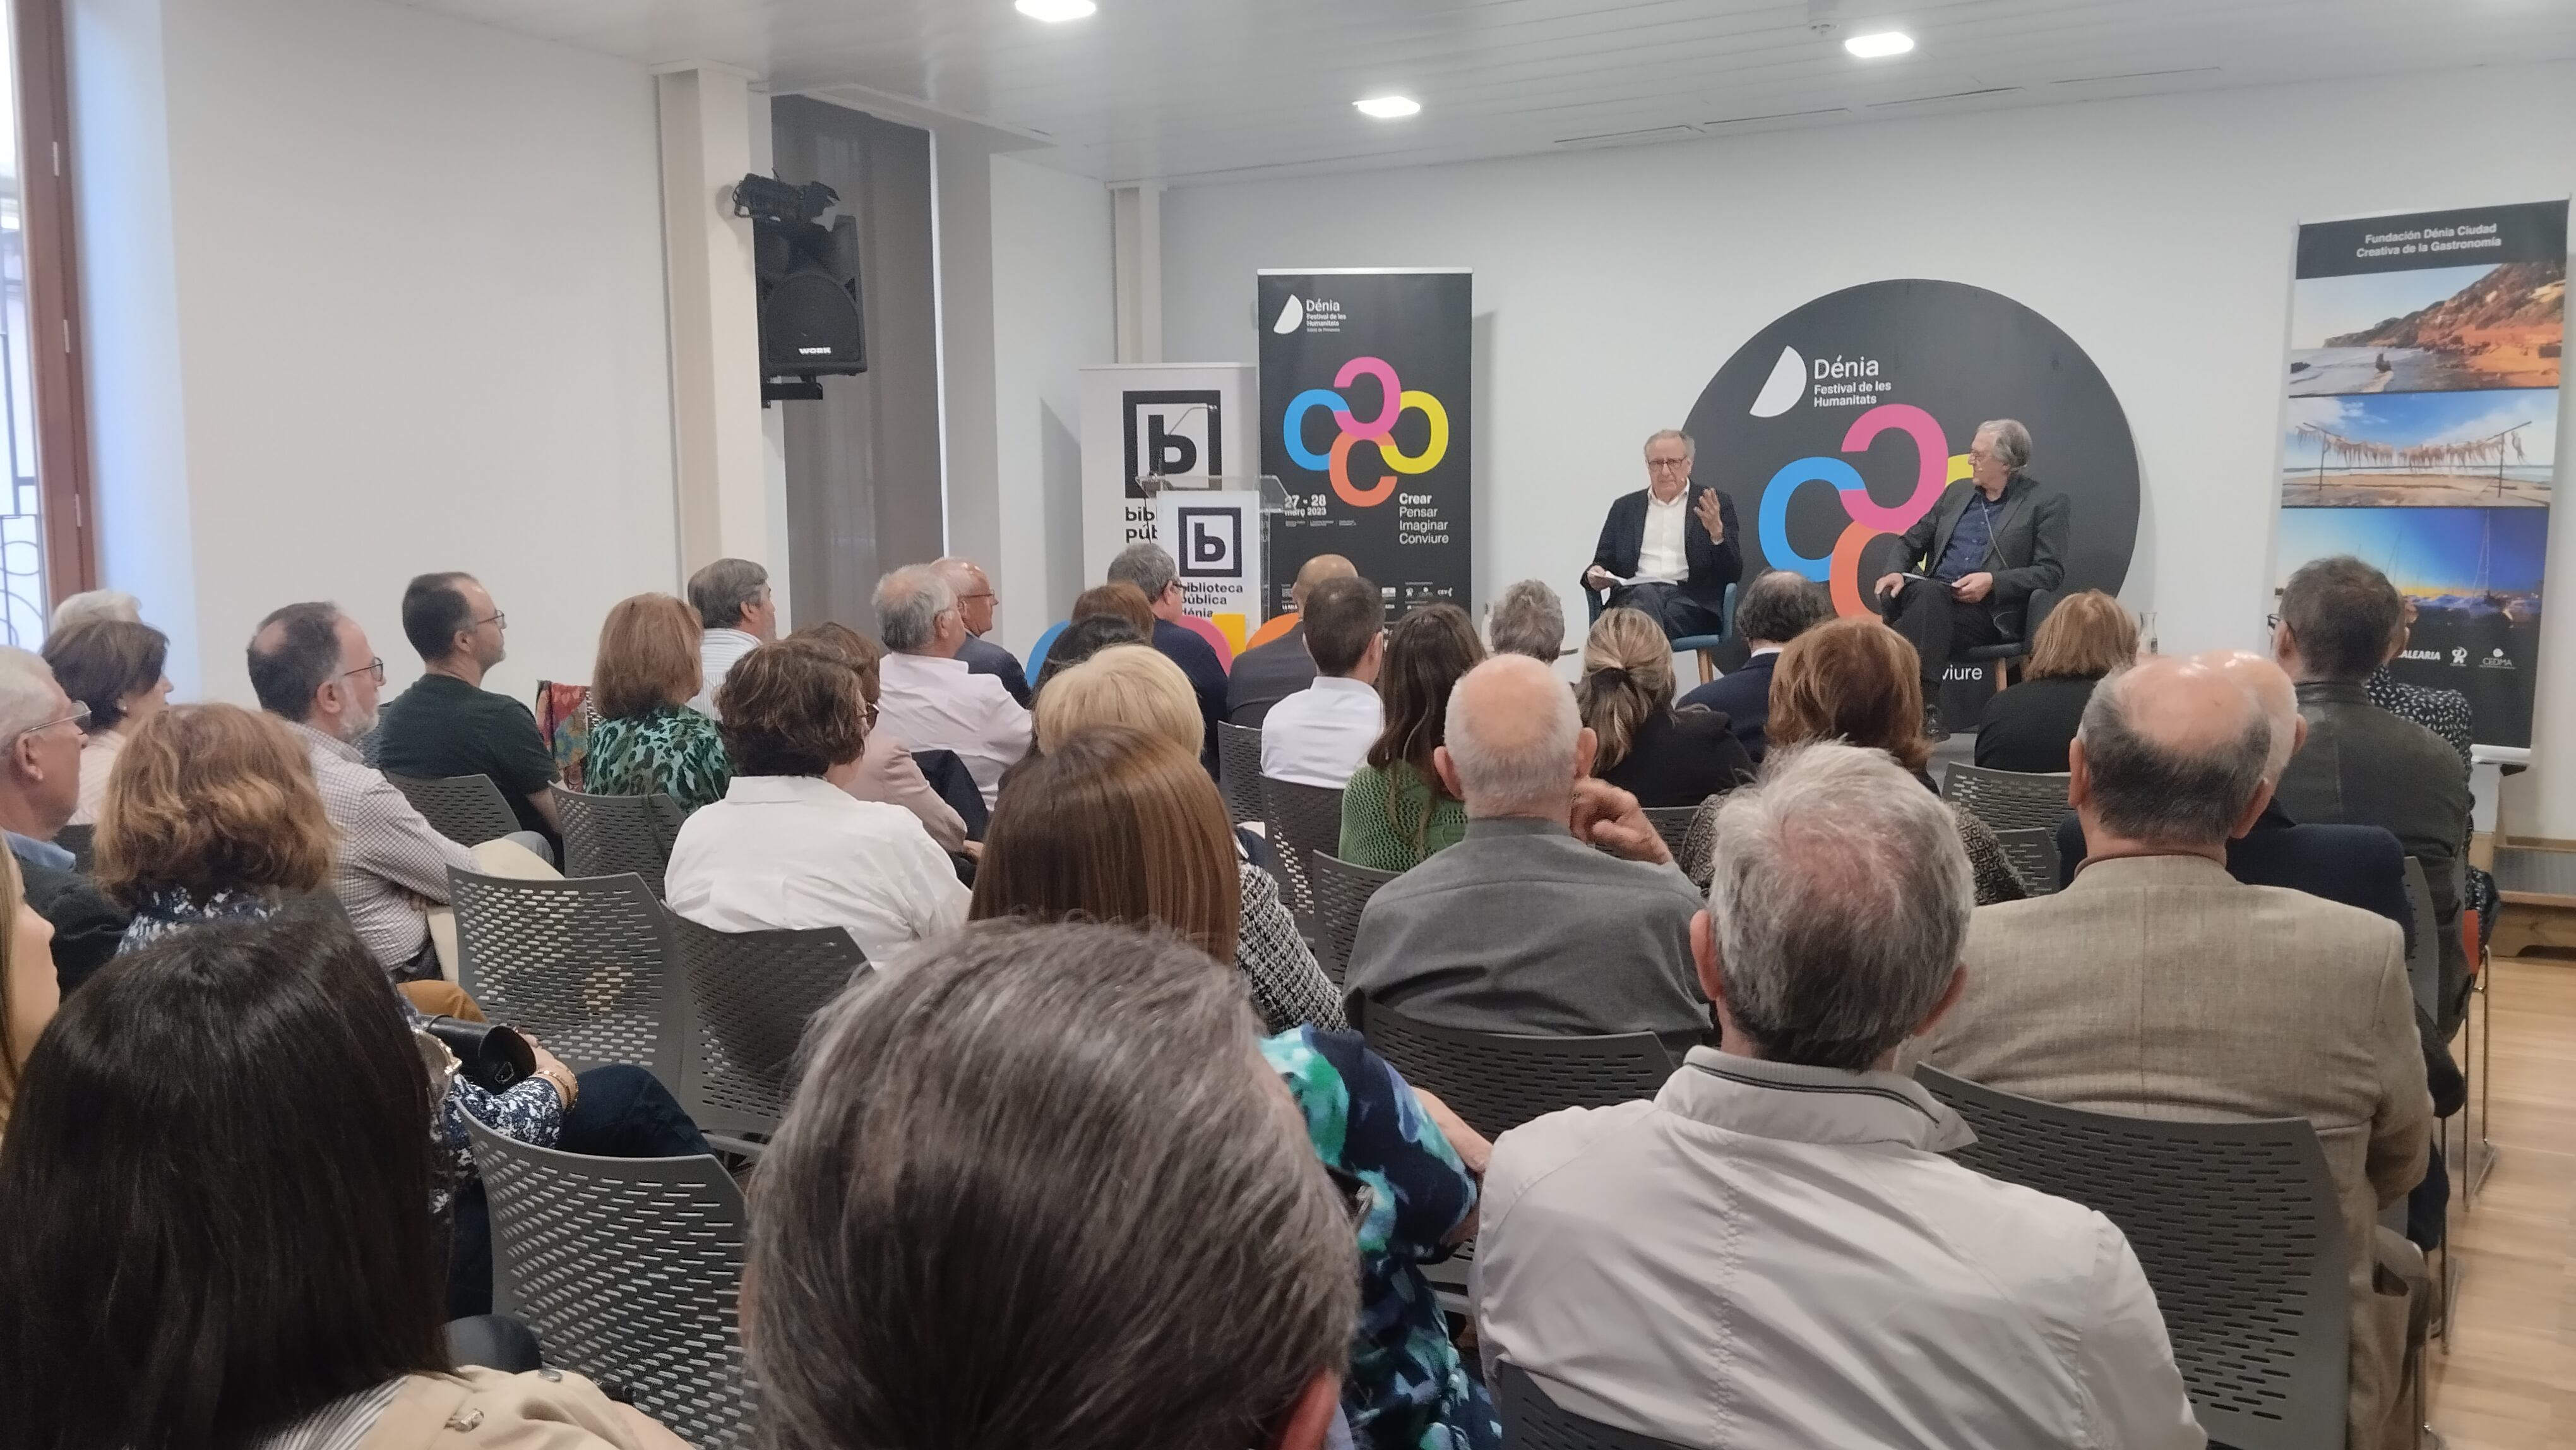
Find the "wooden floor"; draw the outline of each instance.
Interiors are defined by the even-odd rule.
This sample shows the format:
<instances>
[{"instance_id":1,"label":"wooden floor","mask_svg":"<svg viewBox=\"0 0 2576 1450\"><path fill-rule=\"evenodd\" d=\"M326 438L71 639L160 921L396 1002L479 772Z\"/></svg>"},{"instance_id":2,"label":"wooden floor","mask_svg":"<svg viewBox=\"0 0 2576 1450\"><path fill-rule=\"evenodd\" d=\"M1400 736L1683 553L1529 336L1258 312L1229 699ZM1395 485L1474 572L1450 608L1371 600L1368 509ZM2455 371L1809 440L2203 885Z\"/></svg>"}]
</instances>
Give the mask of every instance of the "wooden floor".
<instances>
[{"instance_id":1,"label":"wooden floor","mask_svg":"<svg viewBox=\"0 0 2576 1450\"><path fill-rule=\"evenodd\" d=\"M2457 1450L2516 1450L2576 1446L2576 961L2535 957L2495 961L2487 1001L2493 1032L2486 1093L2493 1115L2487 1134L2500 1153L2473 1205L2462 1211L2455 1172L2451 1244L2461 1269L2448 1346L2436 1343L2430 1358L2430 1424Z\"/></svg>"}]
</instances>

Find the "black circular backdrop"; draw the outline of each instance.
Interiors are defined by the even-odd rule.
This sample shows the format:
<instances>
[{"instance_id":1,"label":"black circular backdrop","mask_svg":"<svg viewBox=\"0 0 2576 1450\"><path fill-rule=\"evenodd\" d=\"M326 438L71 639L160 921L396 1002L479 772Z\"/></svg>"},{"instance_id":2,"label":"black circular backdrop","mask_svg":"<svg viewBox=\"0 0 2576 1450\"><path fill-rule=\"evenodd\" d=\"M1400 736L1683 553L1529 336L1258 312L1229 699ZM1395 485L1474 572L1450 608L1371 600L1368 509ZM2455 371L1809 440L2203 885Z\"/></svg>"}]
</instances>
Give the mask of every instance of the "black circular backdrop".
<instances>
[{"instance_id":1,"label":"black circular backdrop","mask_svg":"<svg viewBox=\"0 0 2576 1450\"><path fill-rule=\"evenodd\" d=\"M2134 443L2123 410L2099 369L2070 337L2038 313L2000 294L1959 283L1909 278L1862 284L1809 301L1754 335L1719 369L1692 409L1686 426L1698 444L1695 480L1733 495L1747 560L1817 574L1855 520L1831 479L1800 482L1814 467L1781 471L1801 459L1837 460L1853 469L1881 509L1903 510L1918 497L1918 448L1900 409L1881 416L1886 426L1858 452L1843 452L1847 432L1874 408L1908 404L1936 421L1950 456L1965 455L1978 422L1995 418L2018 418L2034 437L2029 474L2070 500L2070 538L2064 591L2120 589L2132 558L2139 507L2139 475ZM1881 531L1861 554L1860 587L1886 567L1894 542ZM1761 526L1766 491L1784 490L1770 542ZM1788 551L1808 561L1771 556L1784 534ZM1757 402L1775 416L1755 416Z\"/></svg>"}]
</instances>

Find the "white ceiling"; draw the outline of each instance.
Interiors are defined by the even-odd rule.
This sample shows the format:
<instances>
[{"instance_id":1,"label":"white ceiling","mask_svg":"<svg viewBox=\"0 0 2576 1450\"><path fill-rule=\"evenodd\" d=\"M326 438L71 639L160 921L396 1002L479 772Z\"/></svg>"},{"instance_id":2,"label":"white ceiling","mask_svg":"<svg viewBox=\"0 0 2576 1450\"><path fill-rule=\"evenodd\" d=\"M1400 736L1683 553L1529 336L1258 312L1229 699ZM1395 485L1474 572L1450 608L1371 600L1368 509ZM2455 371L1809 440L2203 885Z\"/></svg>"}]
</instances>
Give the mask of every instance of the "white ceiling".
<instances>
[{"instance_id":1,"label":"white ceiling","mask_svg":"<svg viewBox=\"0 0 2576 1450\"><path fill-rule=\"evenodd\" d=\"M1160 178L1174 183L1449 161L1917 115L2323 78L2373 76L2576 56L2576 0L1840 0L1842 34L1895 26L1919 41L1911 55L1863 63L1810 30L1811 5L1750 0L1101 0L1095 17L1051 26L1018 15L1007 0L404 0L400 2L653 65L712 60L752 70L777 92L872 93L1028 137L1044 161L1112 181ZM2354 91L2346 117L2319 117L2318 142L2338 145L2367 136L2370 91ZM1360 117L1351 101L1392 90L1418 98L1423 114L1391 123ZM2488 104L2463 86L2462 105Z\"/></svg>"}]
</instances>

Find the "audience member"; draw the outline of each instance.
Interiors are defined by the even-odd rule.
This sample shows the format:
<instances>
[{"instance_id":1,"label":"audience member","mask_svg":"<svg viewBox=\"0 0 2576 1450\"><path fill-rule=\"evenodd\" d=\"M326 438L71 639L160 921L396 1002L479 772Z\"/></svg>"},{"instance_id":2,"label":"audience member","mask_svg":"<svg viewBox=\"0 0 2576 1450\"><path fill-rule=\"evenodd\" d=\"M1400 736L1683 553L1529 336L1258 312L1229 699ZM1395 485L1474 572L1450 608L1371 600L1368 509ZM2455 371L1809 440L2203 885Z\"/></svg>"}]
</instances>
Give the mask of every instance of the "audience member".
<instances>
[{"instance_id":1,"label":"audience member","mask_svg":"<svg viewBox=\"0 0 2576 1450\"><path fill-rule=\"evenodd\" d=\"M1749 651L1745 663L1681 696L1681 706L1705 708L1725 715L1749 758L1758 765L1766 755L1770 684L1779 656L1788 644L1803 633L1835 616L1827 590L1802 575L1784 570L1769 570L1742 586L1738 595L1735 633Z\"/></svg>"},{"instance_id":2,"label":"audience member","mask_svg":"<svg viewBox=\"0 0 2576 1450\"><path fill-rule=\"evenodd\" d=\"M1386 725L1345 787L1337 854L1343 861L1377 870L1404 871L1461 840L1467 823L1462 803L1448 792L1434 766L1434 753L1443 743L1451 692L1459 679L1486 656L1470 621L1456 605L1434 604L1410 612L1388 629L1377 687Z\"/></svg>"},{"instance_id":3,"label":"audience member","mask_svg":"<svg viewBox=\"0 0 2576 1450\"><path fill-rule=\"evenodd\" d=\"M1139 736L1168 741L1186 762L1198 723L1187 683L1169 661L1145 646L1127 646L1104 652L1040 696L1041 754L1016 772L988 831L986 859L976 878L975 915L983 918L1022 910L1052 920L1078 910L1100 920L1156 921L1190 938L1217 959L1235 962L1269 1031L1307 1023L1338 1029L1345 1022L1337 995L1305 944L1270 872L1238 858L1224 806L1202 769L1183 781ZM1132 683L1096 687L1093 677L1132 670Z\"/></svg>"},{"instance_id":4,"label":"audience member","mask_svg":"<svg viewBox=\"0 0 2576 1450\"><path fill-rule=\"evenodd\" d=\"M695 611L702 631L698 644L702 679L701 690L686 703L703 713L715 713L714 696L733 663L757 646L775 638L777 609L763 565L739 558L721 558L693 573L686 586L688 602Z\"/></svg>"},{"instance_id":5,"label":"audience member","mask_svg":"<svg viewBox=\"0 0 2576 1450\"><path fill-rule=\"evenodd\" d=\"M1920 688L1912 645L1868 616L1833 620L1800 632L1782 652L1773 672L1766 730L1772 749L1831 738L1886 752L1927 790L1938 791L1926 770L1932 746L1924 734ZM1951 806L1953 820L1971 865L1977 904L2017 900L2026 894L1991 827L1968 811ZM1679 856L1689 880L1705 888L1710 879L1716 817L1713 803L1694 816Z\"/></svg>"},{"instance_id":6,"label":"audience member","mask_svg":"<svg viewBox=\"0 0 2576 1450\"><path fill-rule=\"evenodd\" d=\"M489 671L506 657L506 618L479 580L460 571L419 575L408 585L400 607L405 635L424 663L424 674L384 708L375 743L376 765L389 774L428 779L480 774L493 781L523 828L559 845L560 828L550 790L556 778L553 754L528 707L512 697L481 688Z\"/></svg>"},{"instance_id":7,"label":"audience member","mask_svg":"<svg viewBox=\"0 0 2576 1450\"><path fill-rule=\"evenodd\" d=\"M1000 679L1016 703L1026 709L1032 704L1032 692L1019 660L1006 648L986 637L994 629L997 600L988 576L980 566L963 558L947 557L933 563L954 594L967 635L956 657L966 663L971 673L992 675Z\"/></svg>"},{"instance_id":8,"label":"audience member","mask_svg":"<svg viewBox=\"0 0 2576 1450\"><path fill-rule=\"evenodd\" d=\"M2402 598L2381 572L2356 558L2341 556L2311 562L2293 573L2282 593L2273 653L2296 684L2308 740L2279 778L2283 807L2301 823L2381 825L2421 864L2430 890L2441 957L2436 1022L2444 1040L2455 1034L2465 1013L2469 963L2460 935L2463 851L2470 835L2472 798L2465 770L2453 750L2429 731L2371 703L2361 681L2386 660L2404 627Z\"/></svg>"},{"instance_id":9,"label":"audience member","mask_svg":"<svg viewBox=\"0 0 2576 1450\"><path fill-rule=\"evenodd\" d=\"M0 645L0 740L6 740L5 755L0 755L0 830L20 869L21 890L28 906L54 926L51 948L60 993L67 995L113 955L127 925L127 915L75 868L74 856L53 841L73 813L78 799L83 751L78 726L82 708L68 699L39 655Z\"/></svg>"},{"instance_id":10,"label":"audience member","mask_svg":"<svg viewBox=\"0 0 2576 1450\"><path fill-rule=\"evenodd\" d=\"M711 712L690 707L699 694L703 668L698 616L687 605L670 595L643 593L613 605L602 626L589 698L600 719L590 732L583 768L584 789L593 795L667 795L682 813L692 812L725 796L732 767Z\"/></svg>"},{"instance_id":11,"label":"audience member","mask_svg":"<svg viewBox=\"0 0 2576 1450\"><path fill-rule=\"evenodd\" d=\"M1120 644L1145 644L1150 647L1147 631L1140 630L1118 613L1098 613L1071 622L1048 649L1032 691L1042 696L1045 687L1061 674L1102 651ZM1132 595L1132 586L1118 586Z\"/></svg>"},{"instance_id":12,"label":"audience member","mask_svg":"<svg viewBox=\"0 0 2576 1450\"><path fill-rule=\"evenodd\" d=\"M1983 768L2033 773L2063 773L2067 768L2067 754L2095 684L2108 674L2136 662L2139 650L2138 622L2116 599L2100 590L2084 590L2065 599L2052 610L2036 631L2021 683L1990 698L1977 723L1973 762Z\"/></svg>"},{"instance_id":13,"label":"audience member","mask_svg":"<svg viewBox=\"0 0 2576 1450\"><path fill-rule=\"evenodd\" d=\"M1290 782L1342 789L1361 766L1385 725L1376 683L1384 665L1383 600L1376 584L1355 575L1323 580L1309 593L1299 624L1305 644L1316 674L1310 685L1278 701L1267 713L1261 741L1261 768L1263 775Z\"/></svg>"},{"instance_id":14,"label":"audience member","mask_svg":"<svg viewBox=\"0 0 2576 1450\"><path fill-rule=\"evenodd\" d=\"M1699 900L1628 793L1587 779L1596 747L1592 731L1581 726L1571 694L1546 666L1516 654L1487 660L1461 678L1448 702L1444 744L1434 750L1434 769L1468 816L1464 839L1379 889L1362 914L1344 980L1351 1008L1378 1002L1435 1025L1498 1033L1575 1035L1655 1032L1676 1056L1710 1036L1711 1020L1689 970L1689 925Z\"/></svg>"},{"instance_id":15,"label":"audience member","mask_svg":"<svg viewBox=\"0 0 2576 1450\"><path fill-rule=\"evenodd\" d=\"M1564 640L1567 626L1562 604L1556 593L1541 580L1525 579L1506 586L1488 607L1487 630L1491 651L1496 654L1522 654L1552 666L1564 652Z\"/></svg>"},{"instance_id":16,"label":"audience member","mask_svg":"<svg viewBox=\"0 0 2576 1450\"><path fill-rule=\"evenodd\" d=\"M1153 614L1150 642L1180 666L1191 682L1206 726L1200 754L1212 776L1216 769L1215 724L1225 717L1227 682L1225 666L1206 640L1180 622L1185 614L1184 597L1172 556L1156 543L1144 542L1128 545L1108 567L1108 583L1131 583L1144 595Z\"/></svg>"},{"instance_id":17,"label":"audience member","mask_svg":"<svg viewBox=\"0 0 2576 1450\"><path fill-rule=\"evenodd\" d=\"M842 787L856 799L899 805L914 815L944 853L973 855L981 846L967 839L967 827L959 812L932 787L906 745L890 731L878 727L877 714L881 690L880 667L885 651L877 641L846 625L827 621L797 629L788 638L826 650L857 672L864 705L866 746L854 776Z\"/></svg>"},{"instance_id":18,"label":"audience member","mask_svg":"<svg viewBox=\"0 0 2576 1450\"><path fill-rule=\"evenodd\" d=\"M848 1450L877 1446L1008 1446L1031 1450L1319 1450L1330 1431L1358 1308L1351 1218L1255 1060L1240 992L1191 947L1109 926L980 927L929 951L917 971L867 974L813 1025L810 1066L752 1186L754 1222L745 1330L771 1443L781 1450Z\"/></svg>"},{"instance_id":19,"label":"audience member","mask_svg":"<svg viewBox=\"0 0 2576 1450\"><path fill-rule=\"evenodd\" d=\"M2249 828L2270 794L2263 777L2273 734L2255 697L2225 673L2199 662L2155 657L2096 686L2070 758L2070 799L2081 820L2091 860L2062 893L1977 912L1964 957L1968 983L1957 1007L1920 1042L1920 1059L1992 1087L2086 1109L2166 1117L2237 1118L2308 1117L2315 1125L2341 1204L2351 1299L2350 1444L2412 1441L2401 1390L2410 1312L2405 1283L2377 1268L2378 1210L2404 1197L2424 1174L2432 1118L2399 930L2367 913L2294 891L2243 885L2225 872L2225 842Z\"/></svg>"},{"instance_id":20,"label":"audience member","mask_svg":"<svg viewBox=\"0 0 2576 1450\"><path fill-rule=\"evenodd\" d=\"M1975 1137L1955 1112L1894 1067L1899 1043L1942 1017L1964 987L1959 955L1971 921L1970 871L1947 813L1878 751L1825 742L1782 750L1762 780L1720 801L1714 889L1689 931L1698 976L1720 1024L1718 1045L1694 1047L1655 1100L1553 1113L1502 1135L1492 1155L1473 1277L1484 1356L1527 1370L1569 1411L1677 1446L2202 1445L2153 1291L2123 1234L2099 1212L1988 1178L1943 1156Z\"/></svg>"},{"instance_id":21,"label":"audience member","mask_svg":"<svg viewBox=\"0 0 2576 1450\"><path fill-rule=\"evenodd\" d=\"M946 856L909 812L892 804L856 799L845 788L860 770L864 753L863 700L858 674L841 657L818 646L793 641L762 646L737 660L717 694L721 726L734 769L725 799L703 808L683 823L671 851L666 878L669 909L701 925L725 932L841 927L874 962L887 962L903 947L963 922L968 896Z\"/></svg>"},{"instance_id":22,"label":"audience member","mask_svg":"<svg viewBox=\"0 0 2576 1450\"><path fill-rule=\"evenodd\" d=\"M1592 626L1583 651L1583 678L1576 690L1578 714L1598 742L1592 773L1636 797L1644 807L1692 807L1753 777L1753 763L1733 733L1730 717L1701 708L1675 710L1671 646L1659 623L1641 611L1618 606L1604 611Z\"/></svg>"},{"instance_id":23,"label":"audience member","mask_svg":"<svg viewBox=\"0 0 2576 1450\"><path fill-rule=\"evenodd\" d=\"M2382 664L2362 680L2371 703L2401 719L2423 726L2453 748L2466 770L2473 761L2473 716L2465 693L2455 689L2430 688L2396 681L2392 667L2408 648L2417 614L2417 605L2410 599L2403 602L2403 623Z\"/></svg>"},{"instance_id":24,"label":"audience member","mask_svg":"<svg viewBox=\"0 0 2576 1450\"><path fill-rule=\"evenodd\" d=\"M69 699L88 709L81 760L78 804L69 825L94 825L116 754L135 729L166 706L172 685L165 672L168 638L160 630L135 622L99 618L49 636L42 654Z\"/></svg>"},{"instance_id":25,"label":"audience member","mask_svg":"<svg viewBox=\"0 0 2576 1450\"><path fill-rule=\"evenodd\" d=\"M431 1074L428 1041L410 1032L363 950L336 922L201 928L122 961L70 1002L28 1063L14 1122L0 1151L0 1293L13 1311L0 1322L0 1413L15 1444L33 1447L543 1445L561 1450L679 1450L677 1437L573 1375L453 1368L446 1349L438 1229L426 1207L441 1189L421 1132L454 1059Z\"/></svg>"},{"instance_id":26,"label":"audience member","mask_svg":"<svg viewBox=\"0 0 2576 1450\"><path fill-rule=\"evenodd\" d=\"M934 567L914 564L885 575L875 587L873 602L887 655L880 663L879 723L913 748L952 750L966 767L989 807L995 799L1003 773L1027 754L1032 739L1030 716L995 676L976 674L954 656L967 634L952 591Z\"/></svg>"},{"instance_id":27,"label":"audience member","mask_svg":"<svg viewBox=\"0 0 2576 1450\"><path fill-rule=\"evenodd\" d=\"M1327 579L1355 577L1357 571L1347 558L1337 554L1317 554L1303 564L1291 586L1289 609L1297 618L1285 632L1238 655L1228 673L1226 719L1237 726L1261 728L1272 705L1312 684L1316 667L1304 644L1305 621L1303 614L1310 591Z\"/></svg>"},{"instance_id":28,"label":"audience member","mask_svg":"<svg viewBox=\"0 0 2576 1450\"><path fill-rule=\"evenodd\" d=\"M1155 614L1143 591L1132 583L1121 580L1112 581L1086 590L1077 596L1069 615L1069 624L1078 625L1090 619L1103 616L1115 617L1129 624L1145 642L1151 643L1155 621Z\"/></svg>"},{"instance_id":29,"label":"audience member","mask_svg":"<svg viewBox=\"0 0 2576 1450\"><path fill-rule=\"evenodd\" d=\"M5 1140L11 1109L23 1068L42 1033L59 1008L63 993L48 947L54 934L51 924L24 899L23 868L12 856L0 860L0 915L5 915L7 926L0 934L0 1140Z\"/></svg>"},{"instance_id":30,"label":"audience member","mask_svg":"<svg viewBox=\"0 0 2576 1450\"><path fill-rule=\"evenodd\" d=\"M124 591L101 589L76 593L61 600L55 607L48 626L48 635L66 632L82 624L100 620L116 620L129 623L140 623L140 606L137 597Z\"/></svg>"}]
</instances>

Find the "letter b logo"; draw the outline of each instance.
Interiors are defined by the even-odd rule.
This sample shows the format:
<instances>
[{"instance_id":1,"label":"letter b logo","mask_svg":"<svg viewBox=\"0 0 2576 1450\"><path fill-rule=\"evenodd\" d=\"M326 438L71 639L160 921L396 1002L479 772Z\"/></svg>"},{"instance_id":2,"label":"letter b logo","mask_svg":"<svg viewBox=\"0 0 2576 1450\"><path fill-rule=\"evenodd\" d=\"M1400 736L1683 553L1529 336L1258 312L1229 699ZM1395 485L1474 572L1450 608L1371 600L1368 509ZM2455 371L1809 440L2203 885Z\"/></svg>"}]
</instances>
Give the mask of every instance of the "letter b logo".
<instances>
[{"instance_id":1,"label":"letter b logo","mask_svg":"<svg viewBox=\"0 0 2576 1450\"><path fill-rule=\"evenodd\" d=\"M1148 473L1166 476L1192 473L1196 467L1198 456L1197 443L1188 435L1167 431L1165 419L1158 415L1150 415L1145 419L1148 433Z\"/></svg>"},{"instance_id":2,"label":"letter b logo","mask_svg":"<svg viewBox=\"0 0 2576 1450\"><path fill-rule=\"evenodd\" d=\"M1177 510L1179 544L1178 573L1189 578L1239 578L1242 573L1242 514L1234 508L1186 507Z\"/></svg>"}]
</instances>

